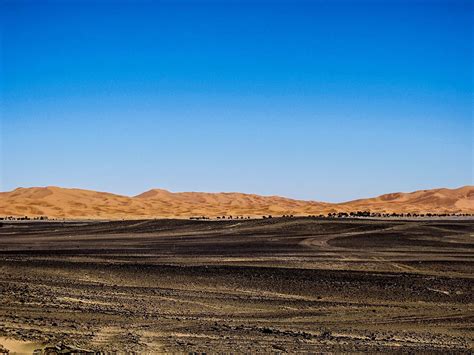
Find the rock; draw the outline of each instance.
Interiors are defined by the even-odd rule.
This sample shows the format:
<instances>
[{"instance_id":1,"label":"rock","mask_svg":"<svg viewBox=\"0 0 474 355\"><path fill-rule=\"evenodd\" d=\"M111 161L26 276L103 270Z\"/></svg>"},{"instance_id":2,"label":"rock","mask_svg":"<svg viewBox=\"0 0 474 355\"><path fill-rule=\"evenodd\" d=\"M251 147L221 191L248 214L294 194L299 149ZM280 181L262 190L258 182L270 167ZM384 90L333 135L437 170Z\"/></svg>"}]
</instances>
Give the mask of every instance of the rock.
<instances>
[{"instance_id":1,"label":"rock","mask_svg":"<svg viewBox=\"0 0 474 355\"><path fill-rule=\"evenodd\" d=\"M66 354L73 355L71 354L78 355L92 355L99 354L95 351L86 349L82 349L71 345L68 345L61 343L53 346L48 346L38 352L37 352L39 349L35 351L34 355L53 355Z\"/></svg>"}]
</instances>

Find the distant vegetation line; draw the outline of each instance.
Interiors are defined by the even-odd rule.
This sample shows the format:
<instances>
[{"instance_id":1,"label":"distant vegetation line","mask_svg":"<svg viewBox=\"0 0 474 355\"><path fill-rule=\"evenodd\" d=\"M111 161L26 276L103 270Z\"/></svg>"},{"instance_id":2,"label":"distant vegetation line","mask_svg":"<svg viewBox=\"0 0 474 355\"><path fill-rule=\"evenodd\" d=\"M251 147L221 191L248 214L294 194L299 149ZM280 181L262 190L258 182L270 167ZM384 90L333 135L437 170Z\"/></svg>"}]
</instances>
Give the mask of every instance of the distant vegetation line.
<instances>
[{"instance_id":1,"label":"distant vegetation line","mask_svg":"<svg viewBox=\"0 0 474 355\"><path fill-rule=\"evenodd\" d=\"M226 215L214 217L206 216L192 216L186 219L195 220L214 220L218 221L233 220L267 219L280 218L280 219L305 218L325 218L329 219L342 218L413 218L436 217L467 217L474 216L474 214L470 213L428 213L424 214L412 213L375 213L368 211L357 211L348 213L344 212L338 213L333 213L314 215L286 215L276 216L272 215L252 216L238 216ZM27 216L15 217L17 216L6 216L0 217L0 221L48 221L65 220L70 218L50 218L47 216L37 216L33 217ZM154 218L144 218L145 220L160 219L158 216Z\"/></svg>"}]
</instances>

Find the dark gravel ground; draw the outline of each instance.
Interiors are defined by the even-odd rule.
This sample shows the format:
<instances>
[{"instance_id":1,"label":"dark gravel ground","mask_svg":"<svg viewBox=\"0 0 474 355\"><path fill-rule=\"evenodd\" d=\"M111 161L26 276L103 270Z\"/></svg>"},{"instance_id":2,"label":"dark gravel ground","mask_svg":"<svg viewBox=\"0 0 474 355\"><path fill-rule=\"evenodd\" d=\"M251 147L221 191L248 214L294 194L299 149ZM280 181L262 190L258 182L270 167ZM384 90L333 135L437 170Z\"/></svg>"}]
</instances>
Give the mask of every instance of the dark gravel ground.
<instances>
[{"instance_id":1,"label":"dark gravel ground","mask_svg":"<svg viewBox=\"0 0 474 355\"><path fill-rule=\"evenodd\" d=\"M334 220L310 218L274 218L270 220L211 221L165 220L92 222L42 222L4 223L0 230L0 345L3 337L42 344L66 344L71 347L111 352L315 352L389 351L394 352L454 352L473 353L474 307L473 302L474 220Z\"/></svg>"}]
</instances>

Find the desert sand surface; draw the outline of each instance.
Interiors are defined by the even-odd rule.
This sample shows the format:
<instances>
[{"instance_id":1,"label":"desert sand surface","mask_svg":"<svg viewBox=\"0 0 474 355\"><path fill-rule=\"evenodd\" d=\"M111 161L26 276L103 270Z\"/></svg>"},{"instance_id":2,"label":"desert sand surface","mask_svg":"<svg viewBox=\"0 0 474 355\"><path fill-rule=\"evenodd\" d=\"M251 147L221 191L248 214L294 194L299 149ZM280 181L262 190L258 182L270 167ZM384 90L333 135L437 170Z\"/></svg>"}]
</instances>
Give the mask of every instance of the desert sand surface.
<instances>
[{"instance_id":1,"label":"desert sand surface","mask_svg":"<svg viewBox=\"0 0 474 355\"><path fill-rule=\"evenodd\" d=\"M206 216L210 217L225 216L299 215L315 215L339 212L365 211L387 213L474 213L474 186L466 186L456 189L441 189L425 190L408 193L392 193L373 198L358 200L342 203L331 203L297 200L276 196L263 196L239 193L216 193L190 192L174 193L164 190L154 189L133 197L125 196L109 193L78 189L70 189L55 187L18 188L12 191L0 193L0 216L45 216L53 218L100 219L178 218L196 216Z\"/></svg>"},{"instance_id":2,"label":"desert sand surface","mask_svg":"<svg viewBox=\"0 0 474 355\"><path fill-rule=\"evenodd\" d=\"M80 349L93 351L154 353L167 352L287 353L302 352L440 352L472 353L474 349L474 305L473 300L474 220L396 220L324 219L304 217L233 221L147 220L97 222L3 222L0 231L0 345L26 349L56 346L62 349Z\"/></svg>"}]
</instances>

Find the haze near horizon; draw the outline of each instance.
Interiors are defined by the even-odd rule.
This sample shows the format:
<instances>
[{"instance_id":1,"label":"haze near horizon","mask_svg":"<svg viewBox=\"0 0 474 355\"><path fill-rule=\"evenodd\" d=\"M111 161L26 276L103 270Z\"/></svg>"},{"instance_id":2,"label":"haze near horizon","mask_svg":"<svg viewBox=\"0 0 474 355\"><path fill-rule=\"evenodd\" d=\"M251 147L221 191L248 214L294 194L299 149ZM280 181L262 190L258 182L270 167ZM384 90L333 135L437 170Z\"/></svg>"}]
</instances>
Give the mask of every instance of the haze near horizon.
<instances>
[{"instance_id":1,"label":"haze near horizon","mask_svg":"<svg viewBox=\"0 0 474 355\"><path fill-rule=\"evenodd\" d=\"M472 1L383 2L355 1L206 2L202 1L154 2L55 2L5 1L0 4L0 97L1 103L0 191L8 191L20 186L61 186L112 192L132 196L155 187L173 191L242 192L330 202L340 202L392 192L473 185L473 76Z\"/></svg>"}]
</instances>

